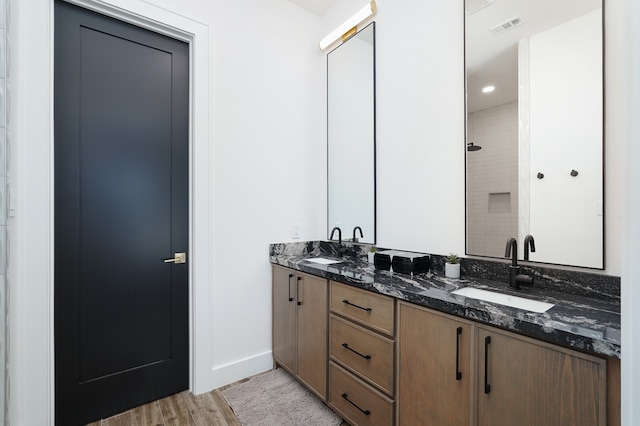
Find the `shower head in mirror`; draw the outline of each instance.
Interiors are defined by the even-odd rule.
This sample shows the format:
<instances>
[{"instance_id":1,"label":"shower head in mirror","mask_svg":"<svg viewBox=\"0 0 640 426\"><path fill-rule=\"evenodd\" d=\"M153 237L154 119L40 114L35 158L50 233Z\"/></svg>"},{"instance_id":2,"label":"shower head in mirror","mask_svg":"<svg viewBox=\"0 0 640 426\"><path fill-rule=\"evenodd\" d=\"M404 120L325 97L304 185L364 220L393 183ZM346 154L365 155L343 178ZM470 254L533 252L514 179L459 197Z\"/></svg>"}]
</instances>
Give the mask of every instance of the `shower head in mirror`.
<instances>
[{"instance_id":1,"label":"shower head in mirror","mask_svg":"<svg viewBox=\"0 0 640 426\"><path fill-rule=\"evenodd\" d=\"M467 151L471 152L475 151L479 151L481 148L482 150L481 146L474 145L474 143L472 142L468 143L467 144Z\"/></svg>"}]
</instances>

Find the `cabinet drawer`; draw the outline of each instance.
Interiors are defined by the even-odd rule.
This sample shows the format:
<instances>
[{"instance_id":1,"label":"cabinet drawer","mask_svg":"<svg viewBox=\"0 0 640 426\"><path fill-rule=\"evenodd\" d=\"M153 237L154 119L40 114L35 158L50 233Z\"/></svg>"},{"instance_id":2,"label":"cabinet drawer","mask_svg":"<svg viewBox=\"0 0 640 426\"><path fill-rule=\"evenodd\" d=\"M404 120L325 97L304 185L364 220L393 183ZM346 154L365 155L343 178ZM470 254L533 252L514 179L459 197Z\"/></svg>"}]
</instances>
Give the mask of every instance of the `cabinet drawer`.
<instances>
[{"instance_id":1,"label":"cabinet drawer","mask_svg":"<svg viewBox=\"0 0 640 426\"><path fill-rule=\"evenodd\" d=\"M330 316L330 355L347 367L363 376L388 394L393 396L393 374L394 342L333 315Z\"/></svg>"},{"instance_id":2,"label":"cabinet drawer","mask_svg":"<svg viewBox=\"0 0 640 426\"><path fill-rule=\"evenodd\" d=\"M390 336L394 336L394 299L390 297L359 289L331 281L331 298L330 307L332 311L364 324L369 327L386 334Z\"/></svg>"},{"instance_id":3,"label":"cabinet drawer","mask_svg":"<svg viewBox=\"0 0 640 426\"><path fill-rule=\"evenodd\" d=\"M352 425L363 426L389 426L394 424L394 401L388 398L355 376L333 362L330 362L330 396L329 405L333 408L346 420Z\"/></svg>"}]
</instances>

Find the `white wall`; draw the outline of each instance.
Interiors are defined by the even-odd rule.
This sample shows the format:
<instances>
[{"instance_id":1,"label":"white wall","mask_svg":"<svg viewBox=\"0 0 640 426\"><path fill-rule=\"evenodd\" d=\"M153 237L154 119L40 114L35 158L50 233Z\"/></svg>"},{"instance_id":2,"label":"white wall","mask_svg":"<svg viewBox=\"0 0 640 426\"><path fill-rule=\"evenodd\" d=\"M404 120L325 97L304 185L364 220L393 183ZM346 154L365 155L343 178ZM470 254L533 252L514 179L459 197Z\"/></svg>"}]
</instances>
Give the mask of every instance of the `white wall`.
<instances>
[{"instance_id":1,"label":"white wall","mask_svg":"<svg viewBox=\"0 0 640 426\"><path fill-rule=\"evenodd\" d=\"M322 20L282 0L196 1L151 0L155 4L210 25L211 61L211 122L213 230L212 251L212 387L263 368L271 350L270 271L267 256L267 243L289 240L292 222L301 223L301 239L323 239L326 234L325 129L326 105L324 53L317 48L317 41L363 5L361 0L341 0ZM385 246L437 253L464 252L464 123L462 1L378 0L377 26L378 180L378 243ZM11 281L11 423L18 425L47 425L50 382L50 322L49 229L49 106L43 100L50 91L49 65L50 33L49 0L11 0L11 19L21 22L21 32L12 32L12 73L21 78L20 91L12 93L12 120L19 122L12 152L12 170L19 170L17 215L11 224ZM636 258L640 256L637 189L640 181L630 159L640 160L626 154L632 150L631 137L640 138L640 130L632 124L640 109L640 94L626 89L640 74L637 64L633 75L628 57L632 34L639 41L640 13L634 0L608 0L606 15L607 34L606 221L607 274L618 275L623 270L623 414L629 425L640 416L639 408L631 404L639 393L640 375L631 363L640 352L631 306L640 304L639 292L631 285L640 279ZM639 47L635 44L635 61L640 57ZM621 170L626 163L630 179Z\"/></svg>"},{"instance_id":2,"label":"white wall","mask_svg":"<svg viewBox=\"0 0 640 426\"><path fill-rule=\"evenodd\" d=\"M637 143L640 139L640 51L640 4L635 0L612 1L611 19L620 25L620 31L614 32L610 38L612 62L609 72L611 84L606 88L611 98L616 99L615 115L607 124L614 129L611 133L612 140L621 142L614 145L620 152L623 160L617 163L619 173L624 181L620 192L624 195L624 203L621 209L620 222L624 237L621 245L622 255L622 425L636 425L640 416L640 338L640 332L638 328L640 321L640 261L640 200L640 147Z\"/></svg>"},{"instance_id":3,"label":"white wall","mask_svg":"<svg viewBox=\"0 0 640 426\"><path fill-rule=\"evenodd\" d=\"M291 223L299 223L301 239L325 239L326 219L326 137L324 92L322 83L324 57L316 46L315 30L319 21L317 17L283 0L217 1L212 2L156 0L153 3L205 22L211 27L212 110L213 188L213 260L213 334L212 387L217 387L271 367L271 284L267 244L291 239Z\"/></svg>"}]
</instances>

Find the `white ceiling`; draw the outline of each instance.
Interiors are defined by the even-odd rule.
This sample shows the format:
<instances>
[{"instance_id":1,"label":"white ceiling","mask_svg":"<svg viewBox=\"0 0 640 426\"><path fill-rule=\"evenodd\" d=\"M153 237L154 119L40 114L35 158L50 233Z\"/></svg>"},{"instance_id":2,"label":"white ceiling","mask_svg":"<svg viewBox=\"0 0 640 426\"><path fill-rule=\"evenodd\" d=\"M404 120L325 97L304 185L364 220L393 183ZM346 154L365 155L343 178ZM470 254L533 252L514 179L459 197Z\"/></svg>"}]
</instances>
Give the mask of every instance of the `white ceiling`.
<instances>
[{"instance_id":1,"label":"white ceiling","mask_svg":"<svg viewBox=\"0 0 640 426\"><path fill-rule=\"evenodd\" d=\"M466 15L465 20L467 83L467 107L470 112L517 100L517 44L519 40L529 37L601 7L602 0L495 0L492 4L470 15ZM497 36L490 32L489 29L518 15L524 18L524 23ZM481 89L488 85L494 85L497 89L489 95L481 94ZM468 5L472 2L477 4L482 0L466 0Z\"/></svg>"},{"instance_id":2,"label":"white ceiling","mask_svg":"<svg viewBox=\"0 0 640 426\"><path fill-rule=\"evenodd\" d=\"M339 1L337 0L289 0L290 2L295 4L321 17L332 7Z\"/></svg>"}]
</instances>

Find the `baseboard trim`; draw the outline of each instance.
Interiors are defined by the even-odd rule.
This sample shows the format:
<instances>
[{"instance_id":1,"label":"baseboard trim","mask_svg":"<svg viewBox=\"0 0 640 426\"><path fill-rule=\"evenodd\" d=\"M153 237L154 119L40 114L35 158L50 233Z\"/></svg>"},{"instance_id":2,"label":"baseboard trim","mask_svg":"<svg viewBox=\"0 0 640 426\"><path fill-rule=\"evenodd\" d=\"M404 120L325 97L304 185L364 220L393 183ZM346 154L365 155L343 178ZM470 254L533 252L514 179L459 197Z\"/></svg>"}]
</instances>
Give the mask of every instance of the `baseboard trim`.
<instances>
[{"instance_id":1,"label":"baseboard trim","mask_svg":"<svg viewBox=\"0 0 640 426\"><path fill-rule=\"evenodd\" d=\"M211 371L211 375L210 382L213 390L234 382L269 370L273 368L273 363L272 350L264 353L260 354L224 365L215 367Z\"/></svg>"}]
</instances>

